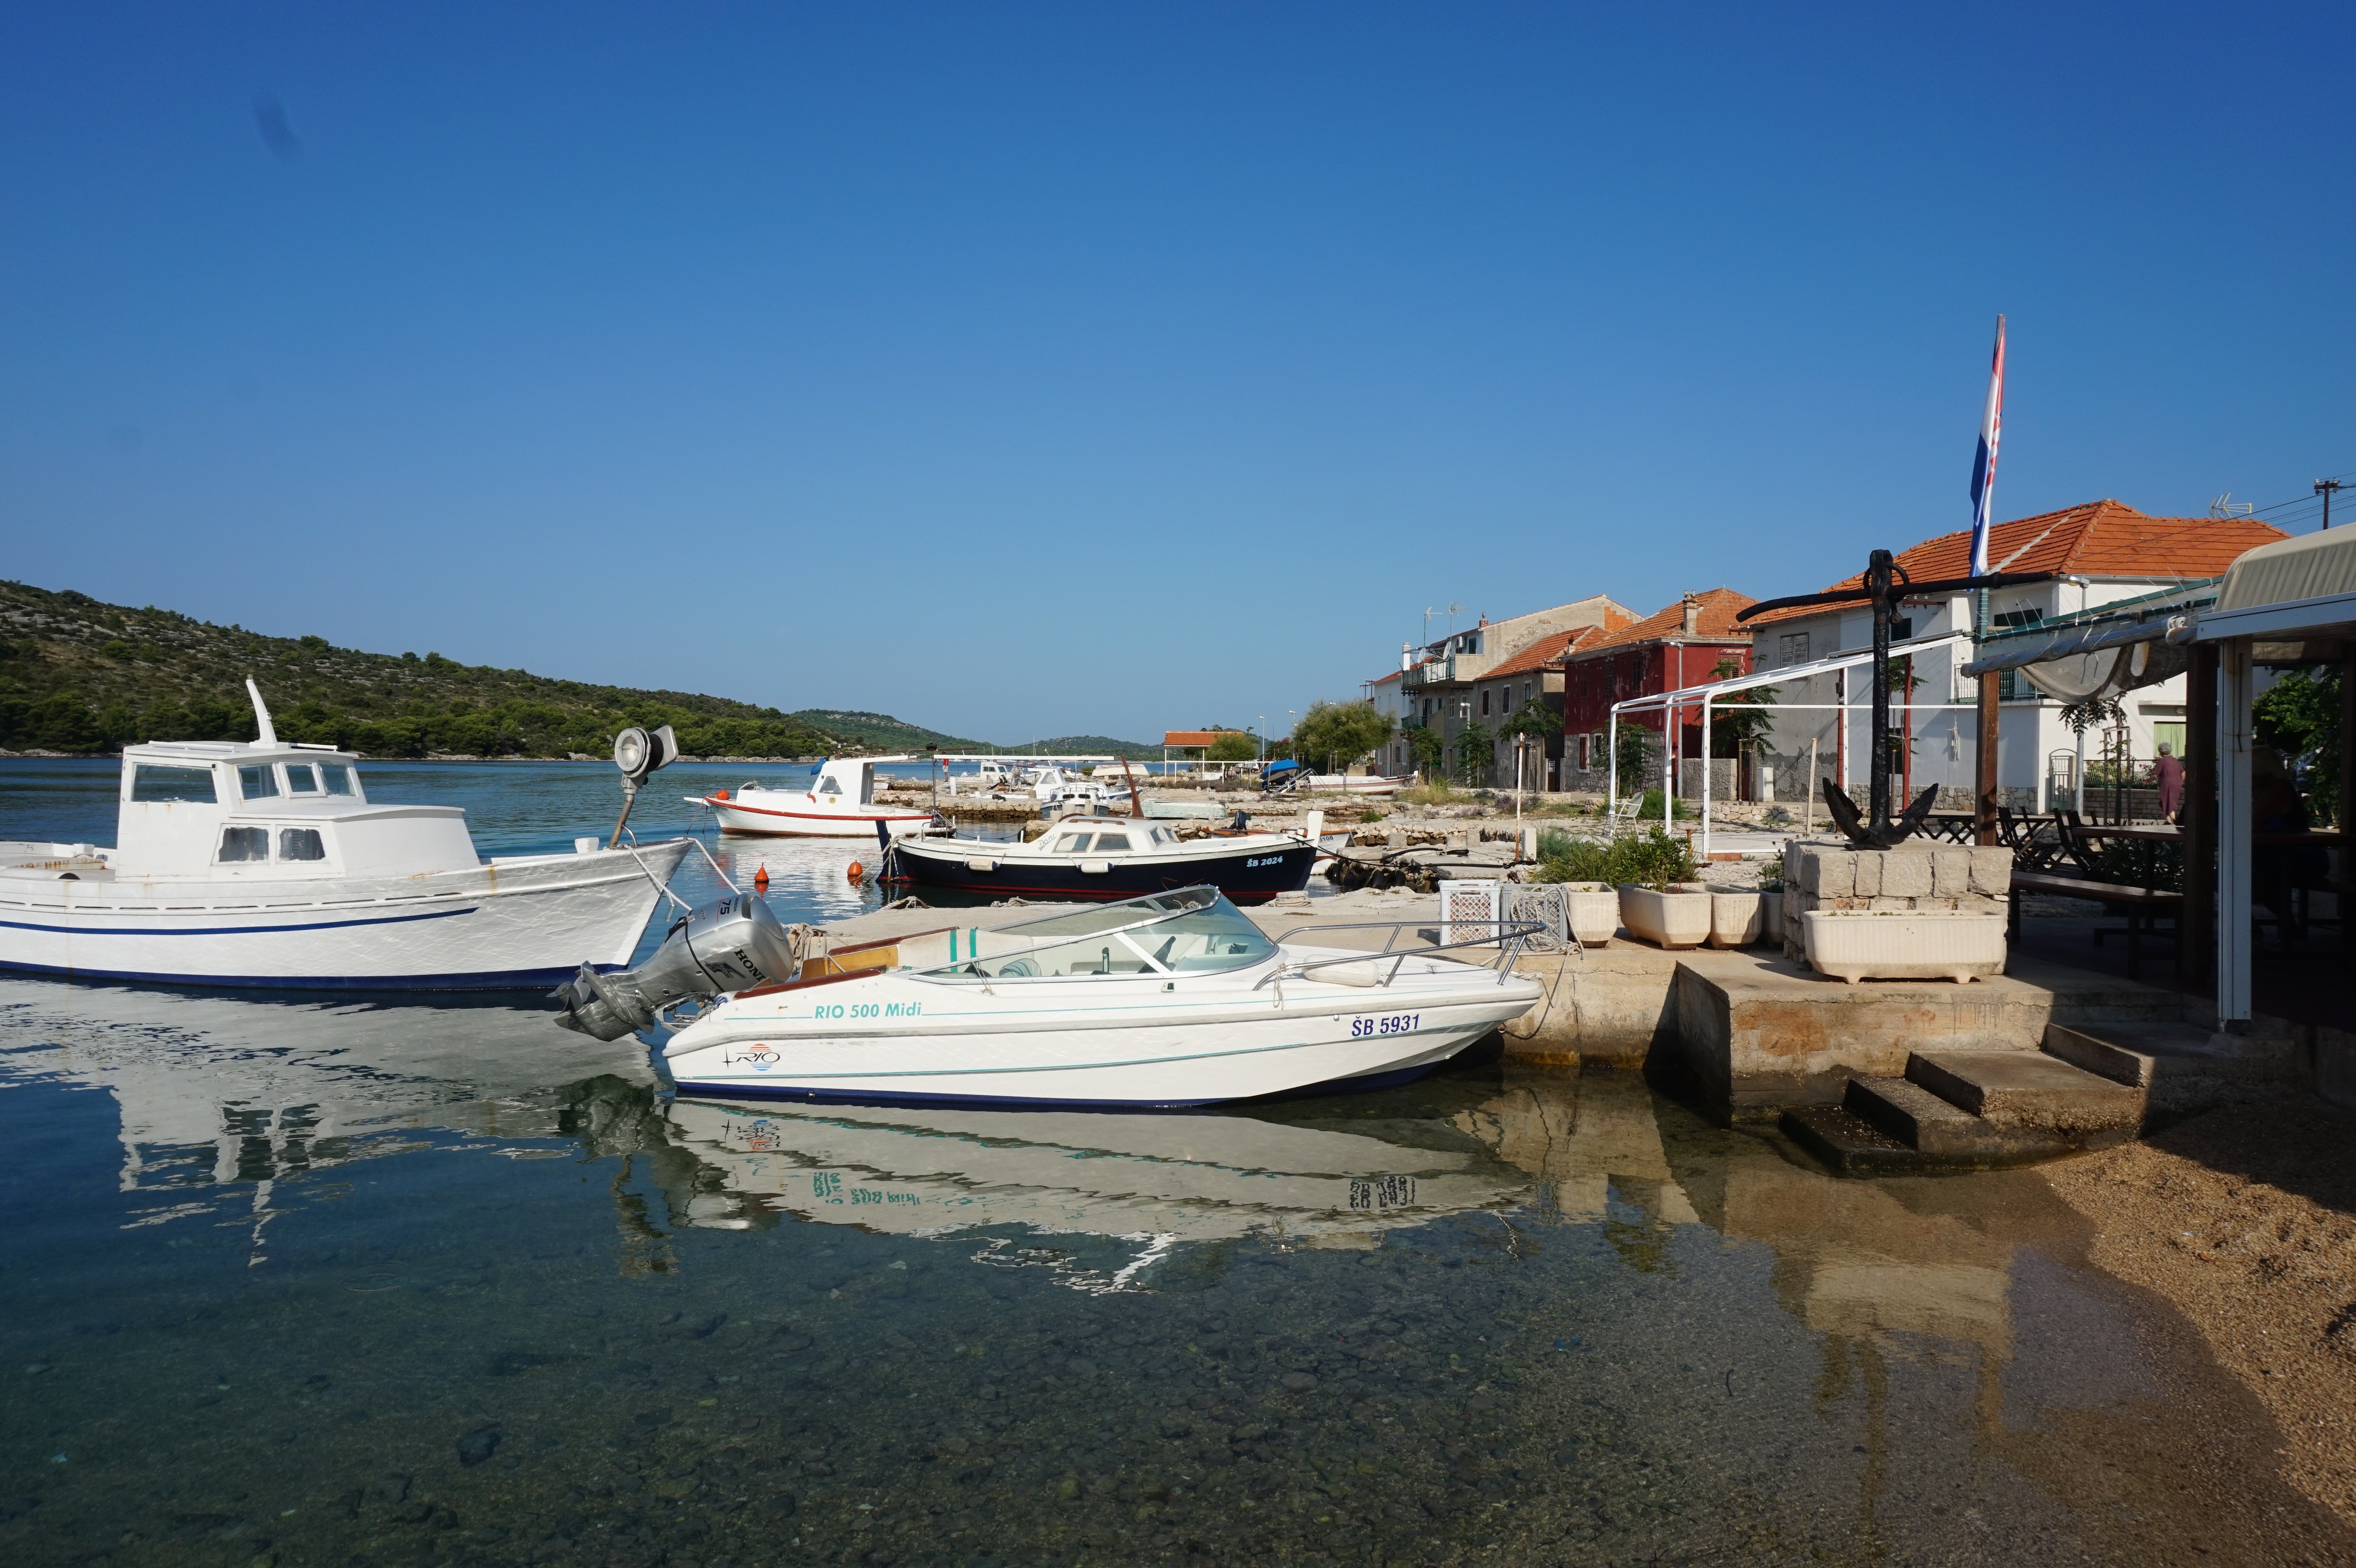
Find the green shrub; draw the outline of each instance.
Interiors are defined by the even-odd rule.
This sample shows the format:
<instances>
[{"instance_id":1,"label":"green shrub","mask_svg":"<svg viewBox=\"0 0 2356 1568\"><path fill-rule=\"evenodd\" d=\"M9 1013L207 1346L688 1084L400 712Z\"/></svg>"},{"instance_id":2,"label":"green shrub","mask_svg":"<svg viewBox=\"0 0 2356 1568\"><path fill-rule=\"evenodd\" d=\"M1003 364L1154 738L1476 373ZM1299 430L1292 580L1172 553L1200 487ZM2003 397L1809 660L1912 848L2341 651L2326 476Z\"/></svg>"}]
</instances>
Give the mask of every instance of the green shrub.
<instances>
[{"instance_id":1,"label":"green shrub","mask_svg":"<svg viewBox=\"0 0 2356 1568\"><path fill-rule=\"evenodd\" d=\"M1625 836L1606 843L1577 839L1559 830L1549 829L1540 835L1538 845L1541 863L1537 880L1544 882L1594 881L1615 887L1630 883L1657 888L1691 879L1697 868L1689 845L1655 826L1642 834Z\"/></svg>"}]
</instances>

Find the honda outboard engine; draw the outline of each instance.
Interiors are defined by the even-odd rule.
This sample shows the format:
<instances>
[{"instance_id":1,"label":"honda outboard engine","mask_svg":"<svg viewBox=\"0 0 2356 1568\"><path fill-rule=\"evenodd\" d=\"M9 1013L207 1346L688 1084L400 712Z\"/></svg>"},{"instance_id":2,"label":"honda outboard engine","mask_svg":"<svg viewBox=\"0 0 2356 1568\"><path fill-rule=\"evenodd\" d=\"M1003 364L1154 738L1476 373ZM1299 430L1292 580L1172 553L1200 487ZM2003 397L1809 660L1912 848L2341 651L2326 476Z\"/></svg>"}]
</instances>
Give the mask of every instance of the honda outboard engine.
<instances>
[{"instance_id":1,"label":"honda outboard engine","mask_svg":"<svg viewBox=\"0 0 2356 1568\"><path fill-rule=\"evenodd\" d=\"M693 911L674 923L659 950L639 968L604 976L584 962L577 977L559 987L550 997L558 1006L557 1024L604 1040L612 1040L652 1025L660 1011L673 1003L791 980L798 971L798 959L787 934L766 901L756 895L736 893Z\"/></svg>"}]
</instances>

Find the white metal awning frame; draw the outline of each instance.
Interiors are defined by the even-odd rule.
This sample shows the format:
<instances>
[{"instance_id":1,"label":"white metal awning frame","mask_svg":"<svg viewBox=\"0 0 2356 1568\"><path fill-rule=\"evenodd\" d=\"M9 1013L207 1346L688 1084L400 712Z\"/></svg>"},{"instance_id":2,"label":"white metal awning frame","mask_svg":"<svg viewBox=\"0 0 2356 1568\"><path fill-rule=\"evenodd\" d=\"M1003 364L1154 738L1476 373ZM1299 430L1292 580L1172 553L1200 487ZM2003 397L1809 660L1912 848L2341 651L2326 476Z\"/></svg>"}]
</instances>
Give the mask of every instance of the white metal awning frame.
<instances>
[{"instance_id":1,"label":"white metal awning frame","mask_svg":"<svg viewBox=\"0 0 2356 1568\"><path fill-rule=\"evenodd\" d=\"M1697 702L1702 711L1703 759L1708 762L1712 705L1726 694L1871 665L1876 655L1868 649L1665 692L1624 699L1611 706L1607 721L1607 820L1618 821L1616 726L1622 712L1633 713L1660 709L1665 714ZM1972 641L1969 632L1959 630L1890 642L1888 656L1897 657ZM1669 756L1664 774L1664 831L1673 826L1678 727L1665 720L1663 728ZM1701 856L1706 863L1711 852L1711 768L1703 770ZM1869 702L1775 703L1775 709L1798 711L1870 709ZM1892 703L1891 711L1975 710L1977 704L1941 703Z\"/></svg>"}]
</instances>

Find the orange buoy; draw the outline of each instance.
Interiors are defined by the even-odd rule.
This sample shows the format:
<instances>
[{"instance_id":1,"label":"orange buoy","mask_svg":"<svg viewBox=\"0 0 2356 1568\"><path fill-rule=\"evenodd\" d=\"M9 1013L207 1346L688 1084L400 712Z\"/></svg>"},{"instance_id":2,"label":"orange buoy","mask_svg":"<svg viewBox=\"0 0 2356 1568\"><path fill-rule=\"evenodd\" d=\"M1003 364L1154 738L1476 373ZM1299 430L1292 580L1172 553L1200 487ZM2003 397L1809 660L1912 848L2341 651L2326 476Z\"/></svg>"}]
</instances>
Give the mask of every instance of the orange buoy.
<instances>
[{"instance_id":1,"label":"orange buoy","mask_svg":"<svg viewBox=\"0 0 2356 1568\"><path fill-rule=\"evenodd\" d=\"M770 883L770 878L766 865L762 865L756 870L754 880L754 887L757 892L765 895Z\"/></svg>"},{"instance_id":2,"label":"orange buoy","mask_svg":"<svg viewBox=\"0 0 2356 1568\"><path fill-rule=\"evenodd\" d=\"M723 787L713 792L710 798L723 801L731 798L729 790Z\"/></svg>"},{"instance_id":3,"label":"orange buoy","mask_svg":"<svg viewBox=\"0 0 2356 1568\"><path fill-rule=\"evenodd\" d=\"M848 879L851 881L856 882L862 880L863 875L863 869L861 862L854 860L848 867L847 873Z\"/></svg>"}]
</instances>

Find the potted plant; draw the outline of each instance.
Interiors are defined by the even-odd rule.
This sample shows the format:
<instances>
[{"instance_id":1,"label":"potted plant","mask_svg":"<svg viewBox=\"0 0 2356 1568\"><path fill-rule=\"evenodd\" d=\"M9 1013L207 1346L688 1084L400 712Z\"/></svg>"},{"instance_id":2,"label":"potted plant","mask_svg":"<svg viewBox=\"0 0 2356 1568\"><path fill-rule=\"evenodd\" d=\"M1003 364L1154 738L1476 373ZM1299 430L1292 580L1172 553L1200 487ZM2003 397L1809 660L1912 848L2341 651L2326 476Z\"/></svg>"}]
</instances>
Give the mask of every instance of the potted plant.
<instances>
[{"instance_id":1,"label":"potted plant","mask_svg":"<svg viewBox=\"0 0 2356 1568\"><path fill-rule=\"evenodd\" d=\"M1714 889L1710 892L1712 915L1709 945L1725 949L1749 947L1762 939L1765 925L1764 906L1767 901L1762 891Z\"/></svg>"},{"instance_id":2,"label":"potted plant","mask_svg":"<svg viewBox=\"0 0 2356 1568\"><path fill-rule=\"evenodd\" d=\"M1621 918L1619 894L1607 883L1596 880L1562 882L1570 930L1583 947L1607 945L1618 933Z\"/></svg>"},{"instance_id":3,"label":"potted plant","mask_svg":"<svg viewBox=\"0 0 2356 1568\"><path fill-rule=\"evenodd\" d=\"M1762 940L1771 944L1780 945L1783 942L1785 933L1784 903L1784 884L1779 872L1771 870L1762 876L1760 885L1762 933Z\"/></svg>"},{"instance_id":4,"label":"potted plant","mask_svg":"<svg viewBox=\"0 0 2356 1568\"><path fill-rule=\"evenodd\" d=\"M1815 911L1802 916L1804 950L1809 964L1822 973L1854 985L1864 978L1951 978L1958 983L2003 973L2006 955L2005 915L1947 910L1912 911Z\"/></svg>"}]
</instances>

